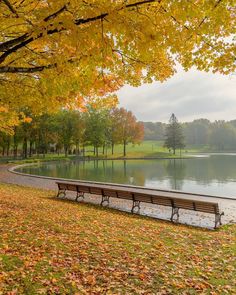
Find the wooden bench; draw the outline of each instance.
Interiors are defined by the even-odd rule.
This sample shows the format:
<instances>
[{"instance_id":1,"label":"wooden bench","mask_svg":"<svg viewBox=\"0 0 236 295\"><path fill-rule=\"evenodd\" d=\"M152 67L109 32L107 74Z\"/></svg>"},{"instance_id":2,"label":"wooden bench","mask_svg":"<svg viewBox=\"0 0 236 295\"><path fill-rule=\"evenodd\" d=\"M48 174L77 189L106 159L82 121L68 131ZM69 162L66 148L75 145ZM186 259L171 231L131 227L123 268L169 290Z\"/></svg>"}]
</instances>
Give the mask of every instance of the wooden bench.
<instances>
[{"instance_id":1,"label":"wooden bench","mask_svg":"<svg viewBox=\"0 0 236 295\"><path fill-rule=\"evenodd\" d=\"M221 219L222 215L225 213L220 211L218 203L178 198L180 197L163 196L165 191L159 190L150 190L146 189L145 194L138 188L127 187L98 184L88 183L74 183L56 182L58 186L58 192L57 197L63 196L64 198L66 195L66 191L72 191L76 192L76 196L75 200L84 199L84 194L86 193L96 195L100 195L102 198L100 203L102 206L109 205L110 198L117 198L129 200L133 202L131 210L132 213L139 212L141 202L146 203L156 204L157 205L171 207L172 209L170 220L173 222L179 222L179 209L189 210L207 213L215 215L215 228L222 224ZM173 194L177 194L174 191Z\"/></svg>"}]
</instances>

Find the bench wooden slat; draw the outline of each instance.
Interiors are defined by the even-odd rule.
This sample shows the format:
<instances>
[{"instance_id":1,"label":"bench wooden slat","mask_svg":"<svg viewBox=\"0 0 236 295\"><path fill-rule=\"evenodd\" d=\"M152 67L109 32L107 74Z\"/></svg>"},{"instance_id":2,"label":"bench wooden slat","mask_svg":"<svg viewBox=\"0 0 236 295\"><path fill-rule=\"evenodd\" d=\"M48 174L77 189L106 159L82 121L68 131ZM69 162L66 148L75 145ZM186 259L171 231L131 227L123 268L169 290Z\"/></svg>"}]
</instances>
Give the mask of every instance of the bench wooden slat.
<instances>
[{"instance_id":1,"label":"bench wooden slat","mask_svg":"<svg viewBox=\"0 0 236 295\"><path fill-rule=\"evenodd\" d=\"M90 193L92 194L99 195L103 195L103 190L100 188L91 187L90 189Z\"/></svg>"},{"instance_id":2,"label":"bench wooden slat","mask_svg":"<svg viewBox=\"0 0 236 295\"><path fill-rule=\"evenodd\" d=\"M134 193L133 196L134 196L134 200L137 201L148 203L152 203L152 196L150 195L142 194Z\"/></svg>"},{"instance_id":3,"label":"bench wooden slat","mask_svg":"<svg viewBox=\"0 0 236 295\"><path fill-rule=\"evenodd\" d=\"M187 201L185 202L181 200L176 199L178 200L174 200L173 202L175 207L183 209L191 210L195 210L194 202L192 201Z\"/></svg>"},{"instance_id":4,"label":"bench wooden slat","mask_svg":"<svg viewBox=\"0 0 236 295\"><path fill-rule=\"evenodd\" d=\"M131 192L121 191L117 191L118 195L118 198L126 199L131 200L133 200L133 194Z\"/></svg>"},{"instance_id":5,"label":"bench wooden slat","mask_svg":"<svg viewBox=\"0 0 236 295\"><path fill-rule=\"evenodd\" d=\"M116 198L118 194L115 190L104 189L103 192L104 190L104 195L111 197L112 197Z\"/></svg>"},{"instance_id":6,"label":"bench wooden slat","mask_svg":"<svg viewBox=\"0 0 236 295\"><path fill-rule=\"evenodd\" d=\"M90 193L90 188L86 186L78 185L77 187L79 192L86 193Z\"/></svg>"},{"instance_id":7,"label":"bench wooden slat","mask_svg":"<svg viewBox=\"0 0 236 295\"><path fill-rule=\"evenodd\" d=\"M62 190L67 188L67 184L65 183L58 183L58 187L61 191Z\"/></svg>"},{"instance_id":8,"label":"bench wooden slat","mask_svg":"<svg viewBox=\"0 0 236 295\"><path fill-rule=\"evenodd\" d=\"M68 183L66 189L72 191L77 191L77 185L69 184Z\"/></svg>"},{"instance_id":9,"label":"bench wooden slat","mask_svg":"<svg viewBox=\"0 0 236 295\"><path fill-rule=\"evenodd\" d=\"M152 198L153 204L164 206L172 206L172 203L170 198L160 197L153 196Z\"/></svg>"}]
</instances>

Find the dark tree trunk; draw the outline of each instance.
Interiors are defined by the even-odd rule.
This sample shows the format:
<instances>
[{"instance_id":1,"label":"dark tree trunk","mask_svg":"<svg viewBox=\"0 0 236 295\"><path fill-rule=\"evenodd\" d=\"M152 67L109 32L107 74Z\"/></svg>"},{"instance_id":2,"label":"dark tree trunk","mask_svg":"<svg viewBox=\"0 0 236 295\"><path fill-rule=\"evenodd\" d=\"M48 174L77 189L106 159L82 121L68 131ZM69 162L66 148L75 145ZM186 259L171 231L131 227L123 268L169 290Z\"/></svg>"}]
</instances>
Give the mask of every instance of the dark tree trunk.
<instances>
[{"instance_id":1,"label":"dark tree trunk","mask_svg":"<svg viewBox=\"0 0 236 295\"><path fill-rule=\"evenodd\" d=\"M29 157L32 157L32 153L33 141L30 141L29 152Z\"/></svg>"},{"instance_id":2,"label":"dark tree trunk","mask_svg":"<svg viewBox=\"0 0 236 295\"><path fill-rule=\"evenodd\" d=\"M102 152L104 156L105 152L105 143L103 146L103 152Z\"/></svg>"},{"instance_id":3,"label":"dark tree trunk","mask_svg":"<svg viewBox=\"0 0 236 295\"><path fill-rule=\"evenodd\" d=\"M85 157L85 145L83 145L83 157Z\"/></svg>"},{"instance_id":4,"label":"dark tree trunk","mask_svg":"<svg viewBox=\"0 0 236 295\"><path fill-rule=\"evenodd\" d=\"M124 141L123 148L123 156L126 157L126 141Z\"/></svg>"},{"instance_id":5,"label":"dark tree trunk","mask_svg":"<svg viewBox=\"0 0 236 295\"><path fill-rule=\"evenodd\" d=\"M18 150L18 145L16 144L14 144L13 150L13 154L14 158L17 158Z\"/></svg>"},{"instance_id":6,"label":"dark tree trunk","mask_svg":"<svg viewBox=\"0 0 236 295\"><path fill-rule=\"evenodd\" d=\"M111 148L112 156L114 153L114 143L112 143Z\"/></svg>"},{"instance_id":7,"label":"dark tree trunk","mask_svg":"<svg viewBox=\"0 0 236 295\"><path fill-rule=\"evenodd\" d=\"M66 146L64 146L65 153L65 157L69 156L68 155L68 147Z\"/></svg>"},{"instance_id":8,"label":"dark tree trunk","mask_svg":"<svg viewBox=\"0 0 236 295\"><path fill-rule=\"evenodd\" d=\"M26 160L27 156L27 139L28 138L24 137L23 144L23 156Z\"/></svg>"},{"instance_id":9,"label":"dark tree trunk","mask_svg":"<svg viewBox=\"0 0 236 295\"><path fill-rule=\"evenodd\" d=\"M7 143L7 156L9 156L10 148L10 140L8 140Z\"/></svg>"},{"instance_id":10,"label":"dark tree trunk","mask_svg":"<svg viewBox=\"0 0 236 295\"><path fill-rule=\"evenodd\" d=\"M96 146L96 157L98 157L98 146Z\"/></svg>"},{"instance_id":11,"label":"dark tree trunk","mask_svg":"<svg viewBox=\"0 0 236 295\"><path fill-rule=\"evenodd\" d=\"M78 142L76 145L76 154L79 155L80 153L80 146Z\"/></svg>"}]
</instances>

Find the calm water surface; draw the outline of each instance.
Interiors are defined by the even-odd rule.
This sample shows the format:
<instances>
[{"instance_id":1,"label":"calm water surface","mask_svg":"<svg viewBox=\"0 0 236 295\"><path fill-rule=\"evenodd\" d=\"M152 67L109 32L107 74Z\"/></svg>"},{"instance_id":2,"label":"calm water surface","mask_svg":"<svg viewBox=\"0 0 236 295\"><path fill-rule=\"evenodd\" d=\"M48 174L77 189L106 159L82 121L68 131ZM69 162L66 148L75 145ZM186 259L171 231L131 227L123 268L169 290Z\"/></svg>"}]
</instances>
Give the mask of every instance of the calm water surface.
<instances>
[{"instance_id":1,"label":"calm water surface","mask_svg":"<svg viewBox=\"0 0 236 295\"><path fill-rule=\"evenodd\" d=\"M26 173L54 177L81 180L85 180L136 185L155 188L182 190L182 191L209 194L219 196L224 196L236 198L236 154L212 154L208 157L188 159L148 160L103 160L81 161L77 160L73 161L61 161L49 163L38 164L31 166L19 168L18 171Z\"/></svg>"}]
</instances>

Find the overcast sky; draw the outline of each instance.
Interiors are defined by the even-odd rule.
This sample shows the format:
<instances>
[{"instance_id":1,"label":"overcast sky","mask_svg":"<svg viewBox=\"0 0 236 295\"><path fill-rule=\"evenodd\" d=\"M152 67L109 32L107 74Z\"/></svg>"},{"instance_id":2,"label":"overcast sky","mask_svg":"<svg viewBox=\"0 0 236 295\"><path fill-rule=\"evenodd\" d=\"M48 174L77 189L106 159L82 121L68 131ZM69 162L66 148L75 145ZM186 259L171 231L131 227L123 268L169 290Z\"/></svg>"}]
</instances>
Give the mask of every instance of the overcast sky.
<instances>
[{"instance_id":1,"label":"overcast sky","mask_svg":"<svg viewBox=\"0 0 236 295\"><path fill-rule=\"evenodd\" d=\"M167 122L172 112L175 113L179 121L191 121L198 118L206 118L210 120L222 119L227 120L236 119L236 75L226 76L216 74L206 73L194 70L186 72L180 69L172 78L163 83L156 82L151 84L146 84L136 88L128 86L124 86L118 93L121 106L132 111L136 116L138 120L147 121L156 121Z\"/></svg>"}]
</instances>

